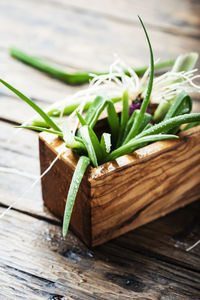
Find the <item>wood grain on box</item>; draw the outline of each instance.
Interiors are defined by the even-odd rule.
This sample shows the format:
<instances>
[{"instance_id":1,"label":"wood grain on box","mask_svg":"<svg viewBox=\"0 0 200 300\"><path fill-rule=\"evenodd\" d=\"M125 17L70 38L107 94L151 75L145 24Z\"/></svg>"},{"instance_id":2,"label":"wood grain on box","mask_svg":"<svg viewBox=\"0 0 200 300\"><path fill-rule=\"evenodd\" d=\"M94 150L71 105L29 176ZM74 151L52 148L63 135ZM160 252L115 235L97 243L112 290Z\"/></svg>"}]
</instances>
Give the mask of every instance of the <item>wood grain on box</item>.
<instances>
[{"instance_id":1,"label":"wood grain on box","mask_svg":"<svg viewBox=\"0 0 200 300\"><path fill-rule=\"evenodd\" d=\"M133 154L123 156L111 162L102 165L97 168L89 167L84 177L79 189L72 215L71 223L71 227L82 239L87 245L94 246L101 244L122 234L158 218L180 207L184 206L197 199L198 199L200 191L200 148L199 144L200 136L200 127L196 127L180 134L180 140L170 140L153 143L132 153ZM77 162L78 156L73 154L71 150L65 148L64 143L54 136L47 133L40 133L40 150L41 172L45 170L54 159L58 153L63 153L53 167L42 180L42 188L44 203L55 215L62 218L67 194L73 173Z\"/></svg>"}]
</instances>

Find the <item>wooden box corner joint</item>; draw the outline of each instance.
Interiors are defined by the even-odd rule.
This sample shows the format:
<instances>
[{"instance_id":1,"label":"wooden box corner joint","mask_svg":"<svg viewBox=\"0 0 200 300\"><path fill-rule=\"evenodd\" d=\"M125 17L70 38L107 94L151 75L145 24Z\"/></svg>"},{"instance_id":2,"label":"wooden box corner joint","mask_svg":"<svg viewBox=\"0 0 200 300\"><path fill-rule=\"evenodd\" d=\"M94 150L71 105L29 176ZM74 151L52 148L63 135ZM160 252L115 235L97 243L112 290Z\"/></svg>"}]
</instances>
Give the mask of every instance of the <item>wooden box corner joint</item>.
<instances>
[{"instance_id":1,"label":"wooden box corner joint","mask_svg":"<svg viewBox=\"0 0 200 300\"><path fill-rule=\"evenodd\" d=\"M96 246L158 218L165 215L198 199L200 191L200 126L180 133L180 139L161 141L153 143L136 151L129 155L122 156L114 161L104 164L96 168L89 167L83 179L79 189L72 215L71 222L71 229L89 246ZM53 135L44 132L39 135L41 173L45 171L50 164L55 158L58 153L63 152L52 168L42 179L42 191L44 203L52 213L61 218L63 217L64 209L69 186L78 160L78 156L65 147L64 143Z\"/></svg>"}]
</instances>

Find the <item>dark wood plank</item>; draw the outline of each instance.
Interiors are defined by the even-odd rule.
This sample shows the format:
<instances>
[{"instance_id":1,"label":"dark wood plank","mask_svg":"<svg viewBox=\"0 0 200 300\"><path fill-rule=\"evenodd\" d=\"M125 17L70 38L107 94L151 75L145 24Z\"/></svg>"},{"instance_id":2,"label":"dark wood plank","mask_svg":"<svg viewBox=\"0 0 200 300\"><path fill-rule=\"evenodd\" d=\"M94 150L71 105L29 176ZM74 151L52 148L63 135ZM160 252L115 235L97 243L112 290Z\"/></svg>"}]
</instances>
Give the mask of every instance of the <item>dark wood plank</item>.
<instances>
[{"instance_id":1,"label":"dark wood plank","mask_svg":"<svg viewBox=\"0 0 200 300\"><path fill-rule=\"evenodd\" d=\"M141 253L135 251L134 247L127 249L123 246L123 242L120 246L110 243L90 251L71 234L64 241L61 237L60 230L58 227L17 212L12 211L7 217L2 219L0 228L1 240L0 250L2 282L1 289L1 295L7 295L10 300L14 291L17 295L21 295L26 299L39 299L55 295L59 295L65 297L69 296L73 299L167 299L199 299L200 292L199 287L200 277L200 273L195 272L150 256L147 257ZM12 291L10 288L10 279L12 279Z\"/></svg>"},{"instance_id":2,"label":"dark wood plank","mask_svg":"<svg viewBox=\"0 0 200 300\"><path fill-rule=\"evenodd\" d=\"M200 237L199 230L200 223L199 218L200 201L198 201L184 208L178 210L166 216L148 224L114 240L113 239L113 244L119 247L122 247L130 250L133 249L137 252L172 264L174 265L183 266L187 269L191 270L200 271L200 258L199 260L200 251L199 247L194 248L191 252L187 252L186 250L189 246L194 244Z\"/></svg>"}]
</instances>

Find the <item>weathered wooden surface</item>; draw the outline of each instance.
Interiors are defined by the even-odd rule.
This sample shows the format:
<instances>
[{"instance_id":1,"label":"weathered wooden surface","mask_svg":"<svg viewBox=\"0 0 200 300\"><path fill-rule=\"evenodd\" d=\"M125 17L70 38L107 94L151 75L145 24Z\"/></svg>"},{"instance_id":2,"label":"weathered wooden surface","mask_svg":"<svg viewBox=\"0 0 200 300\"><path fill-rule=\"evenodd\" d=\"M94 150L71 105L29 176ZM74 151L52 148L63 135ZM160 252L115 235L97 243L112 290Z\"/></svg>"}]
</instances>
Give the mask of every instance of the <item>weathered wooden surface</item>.
<instances>
[{"instance_id":1,"label":"weathered wooden surface","mask_svg":"<svg viewBox=\"0 0 200 300\"><path fill-rule=\"evenodd\" d=\"M199 30L200 22L199 18L200 10L200 5L198 1L194 1L168 0L167 5L161 4L159 6L157 0L147 1L143 1L131 0L133 1L126 0L124 1L116 0L114 7L112 1L105 1L91 0L84 2L80 0L76 0L74 3L68 0L56 0L56 2L66 7L70 6L75 9L88 13L88 10L101 16L106 17L114 21L115 20L136 25L138 25L137 19L137 14L140 14L144 19L148 20L148 24L153 28L169 32L172 34L179 34L191 36L199 37ZM136 15L135 11L138 10Z\"/></svg>"},{"instance_id":2,"label":"weathered wooden surface","mask_svg":"<svg viewBox=\"0 0 200 300\"><path fill-rule=\"evenodd\" d=\"M166 217L144 226L91 251L70 233L65 241L61 237L61 227L59 221L43 208L39 184L22 200L14 205L15 209L9 212L4 218L0 219L0 299L55 299L138 299L187 300L200 298L200 251L198 247L187 253L186 249L200 238L200 224L199 220L200 202L198 201ZM0 1L0 75L44 106L62 98L80 88L65 85L18 62L8 55L8 47L14 45L35 54L71 69L82 69L105 70L113 59L113 53L117 53L130 64L138 66L148 63L148 49L142 31L137 22L136 14L140 13L148 27L156 58L167 59L188 51L199 51L199 1L183 0L162 2L157 0L151 1L71 1L57 0L45 1L23 0ZM0 152L0 166L16 168L21 171L29 173L29 177L0 173L0 200L3 212L7 206L14 202L34 180L30 175L39 175L39 168L37 134L25 130L14 136L12 142L6 143L8 137L14 133L13 125L8 123L19 123L32 116L32 110L1 86L0 91ZM194 109L200 111L198 99Z\"/></svg>"}]
</instances>

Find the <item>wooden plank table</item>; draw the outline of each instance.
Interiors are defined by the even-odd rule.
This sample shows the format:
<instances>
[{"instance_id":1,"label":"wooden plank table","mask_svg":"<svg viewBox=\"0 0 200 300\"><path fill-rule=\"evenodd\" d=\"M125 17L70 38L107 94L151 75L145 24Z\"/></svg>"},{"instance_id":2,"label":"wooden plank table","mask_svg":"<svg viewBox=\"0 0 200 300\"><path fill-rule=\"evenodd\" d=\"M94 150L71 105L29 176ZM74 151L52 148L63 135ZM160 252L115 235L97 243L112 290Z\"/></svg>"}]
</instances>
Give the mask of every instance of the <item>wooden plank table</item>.
<instances>
[{"instance_id":1,"label":"wooden plank table","mask_svg":"<svg viewBox=\"0 0 200 300\"><path fill-rule=\"evenodd\" d=\"M0 300L27 299L31 300L48 299L154 299L171 300L200 299L200 246L187 253L186 249L200 238L200 200L169 215L120 237L92 250L87 248L70 232L65 240L61 235L61 223L43 207L39 183L32 191L24 196L0 221ZM113 59L112 53L116 53L130 64L137 67L149 63L148 51L144 35L135 15L140 14L148 28L156 58L169 59L188 51L199 51L200 23L200 1L179 0L162 2L157 0L148 1L92 0L83 1L55 0L44 1L24 0L0 0L0 71L3 78L28 95L43 107L65 97L69 93L75 92L81 87L71 87L57 81L9 57L8 48L14 45L72 70L105 70ZM11 94L8 90L1 86L0 93L0 166L15 168L22 172L24 176L0 172L0 213L5 212L6 208L24 193L39 173L37 133L25 130L16 135L13 126L27 120L33 113L29 107ZM194 111L200 111L198 97L194 106ZM7 141L10 136L12 141Z\"/></svg>"}]
</instances>

